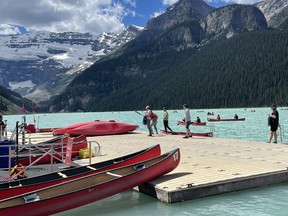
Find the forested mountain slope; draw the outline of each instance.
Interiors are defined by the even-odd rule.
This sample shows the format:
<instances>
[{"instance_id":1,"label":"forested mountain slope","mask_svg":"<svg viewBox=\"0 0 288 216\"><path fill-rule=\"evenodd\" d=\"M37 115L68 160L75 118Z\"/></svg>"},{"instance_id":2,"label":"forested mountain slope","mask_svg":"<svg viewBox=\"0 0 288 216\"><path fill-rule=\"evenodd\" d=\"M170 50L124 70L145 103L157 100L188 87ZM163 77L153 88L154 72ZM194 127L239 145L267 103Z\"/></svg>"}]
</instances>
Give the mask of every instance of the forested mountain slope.
<instances>
[{"instance_id":1,"label":"forested mountain slope","mask_svg":"<svg viewBox=\"0 0 288 216\"><path fill-rule=\"evenodd\" d=\"M287 31L275 30L263 30L239 34L229 39L218 40L197 49L189 49L178 52L166 52L159 55L144 55L146 51L152 49L149 46L114 59L95 64L70 84L65 92L52 100L51 111L88 111L127 110L142 109L147 103L160 110L164 105L170 108L180 108L183 103L188 103L193 108L232 107L265 106L274 103L285 106L287 102L288 62L288 42Z\"/></svg>"},{"instance_id":2,"label":"forested mountain slope","mask_svg":"<svg viewBox=\"0 0 288 216\"><path fill-rule=\"evenodd\" d=\"M6 88L2 86L0 86L0 113L3 114L18 114L22 113L22 107L31 111L32 103L31 101L24 98L19 94Z\"/></svg>"}]
</instances>

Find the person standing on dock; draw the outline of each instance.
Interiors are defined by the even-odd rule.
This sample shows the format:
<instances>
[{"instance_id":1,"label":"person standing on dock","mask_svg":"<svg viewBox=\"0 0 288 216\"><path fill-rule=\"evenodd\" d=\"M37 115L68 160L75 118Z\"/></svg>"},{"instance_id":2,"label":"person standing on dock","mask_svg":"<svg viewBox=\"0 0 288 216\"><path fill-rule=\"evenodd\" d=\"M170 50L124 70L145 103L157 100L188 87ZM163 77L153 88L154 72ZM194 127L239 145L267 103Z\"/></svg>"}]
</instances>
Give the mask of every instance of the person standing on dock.
<instances>
[{"instance_id":1,"label":"person standing on dock","mask_svg":"<svg viewBox=\"0 0 288 216\"><path fill-rule=\"evenodd\" d=\"M168 123L169 115L167 110L166 107L163 107L164 114L163 115L163 121L164 129L167 135L168 133L167 129L168 129L172 132L173 132L171 128L169 127Z\"/></svg>"},{"instance_id":2,"label":"person standing on dock","mask_svg":"<svg viewBox=\"0 0 288 216\"><path fill-rule=\"evenodd\" d=\"M147 105L146 108L147 112L146 113L147 118L146 123L148 129L149 135L147 136L152 136L152 130L151 126L152 112L151 107Z\"/></svg>"},{"instance_id":3,"label":"person standing on dock","mask_svg":"<svg viewBox=\"0 0 288 216\"><path fill-rule=\"evenodd\" d=\"M184 113L184 119L183 119L185 123L186 132L186 136L182 137L185 138L192 137L191 131L190 131L189 127L191 123L191 119L190 112L189 108L187 104L185 104L183 105Z\"/></svg>"},{"instance_id":4,"label":"person standing on dock","mask_svg":"<svg viewBox=\"0 0 288 216\"><path fill-rule=\"evenodd\" d=\"M157 134L158 134L157 123L158 116L152 111L151 116L151 128L153 132L153 126L156 133Z\"/></svg>"},{"instance_id":5,"label":"person standing on dock","mask_svg":"<svg viewBox=\"0 0 288 216\"><path fill-rule=\"evenodd\" d=\"M274 138L274 142L272 143L277 143L277 131L279 124L279 114L277 110L277 106L274 104L271 106L272 112L271 114L268 114L268 123L270 126L270 131L268 143L270 143L272 139L273 136Z\"/></svg>"},{"instance_id":6,"label":"person standing on dock","mask_svg":"<svg viewBox=\"0 0 288 216\"><path fill-rule=\"evenodd\" d=\"M3 121L3 117L4 116L0 115L0 124L1 138L1 140L3 135L4 137L4 132L6 127L6 123Z\"/></svg>"}]
</instances>

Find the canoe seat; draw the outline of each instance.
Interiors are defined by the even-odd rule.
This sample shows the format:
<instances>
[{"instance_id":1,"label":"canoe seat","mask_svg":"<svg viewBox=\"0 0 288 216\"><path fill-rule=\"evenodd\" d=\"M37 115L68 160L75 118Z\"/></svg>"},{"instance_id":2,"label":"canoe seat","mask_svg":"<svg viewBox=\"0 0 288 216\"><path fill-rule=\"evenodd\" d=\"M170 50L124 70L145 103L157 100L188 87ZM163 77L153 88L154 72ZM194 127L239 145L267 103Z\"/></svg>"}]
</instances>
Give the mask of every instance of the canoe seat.
<instances>
[{"instance_id":1,"label":"canoe seat","mask_svg":"<svg viewBox=\"0 0 288 216\"><path fill-rule=\"evenodd\" d=\"M40 199L40 198L36 193L32 193L34 194L31 194L23 196L23 197L25 201L25 203L29 203L39 201Z\"/></svg>"},{"instance_id":2,"label":"canoe seat","mask_svg":"<svg viewBox=\"0 0 288 216\"><path fill-rule=\"evenodd\" d=\"M67 175L60 172L56 173L61 177L63 178L67 178Z\"/></svg>"},{"instance_id":3,"label":"canoe seat","mask_svg":"<svg viewBox=\"0 0 288 216\"><path fill-rule=\"evenodd\" d=\"M11 186L10 184L9 188L13 188L22 187L22 186L21 182L19 185Z\"/></svg>"},{"instance_id":4,"label":"canoe seat","mask_svg":"<svg viewBox=\"0 0 288 216\"><path fill-rule=\"evenodd\" d=\"M117 174L109 172L106 172L106 174L117 177L122 177L122 175Z\"/></svg>"},{"instance_id":5,"label":"canoe seat","mask_svg":"<svg viewBox=\"0 0 288 216\"><path fill-rule=\"evenodd\" d=\"M88 168L92 170L96 170L96 168L92 167L88 165L89 166L85 166Z\"/></svg>"},{"instance_id":6,"label":"canoe seat","mask_svg":"<svg viewBox=\"0 0 288 216\"><path fill-rule=\"evenodd\" d=\"M145 168L146 168L145 164L136 164L138 165L134 165L133 167L135 171L139 171Z\"/></svg>"}]
</instances>

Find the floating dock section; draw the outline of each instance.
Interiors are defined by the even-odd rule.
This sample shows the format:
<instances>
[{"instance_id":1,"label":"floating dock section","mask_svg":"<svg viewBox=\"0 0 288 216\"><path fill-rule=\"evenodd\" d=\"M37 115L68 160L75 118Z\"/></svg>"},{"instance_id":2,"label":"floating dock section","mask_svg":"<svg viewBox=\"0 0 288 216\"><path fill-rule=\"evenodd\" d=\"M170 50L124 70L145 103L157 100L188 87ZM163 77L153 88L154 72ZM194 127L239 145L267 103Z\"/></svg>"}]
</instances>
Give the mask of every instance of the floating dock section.
<instances>
[{"instance_id":1,"label":"floating dock section","mask_svg":"<svg viewBox=\"0 0 288 216\"><path fill-rule=\"evenodd\" d=\"M102 145L102 153L107 154L101 160L107 157L114 157L142 149L155 144L161 144L162 153L178 147L180 147L181 159L179 166L173 172L140 186L138 190L143 193L150 195L162 201L169 203L174 203L230 192L284 182L288 182L288 146L283 144L277 144L261 142L237 140L217 138L210 138L196 137L185 139L177 135L157 135L148 138L147 134L128 134L126 135L95 137L91 137Z\"/></svg>"}]
</instances>

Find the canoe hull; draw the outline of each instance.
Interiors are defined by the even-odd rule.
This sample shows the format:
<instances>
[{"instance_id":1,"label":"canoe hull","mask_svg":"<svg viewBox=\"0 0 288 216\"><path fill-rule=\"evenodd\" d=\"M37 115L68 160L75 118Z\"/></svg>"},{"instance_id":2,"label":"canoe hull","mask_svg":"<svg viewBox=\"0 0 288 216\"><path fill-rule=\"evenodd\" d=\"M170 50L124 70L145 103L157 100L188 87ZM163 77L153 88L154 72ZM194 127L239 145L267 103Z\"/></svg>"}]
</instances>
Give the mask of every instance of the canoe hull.
<instances>
[{"instance_id":1,"label":"canoe hull","mask_svg":"<svg viewBox=\"0 0 288 216\"><path fill-rule=\"evenodd\" d=\"M90 186L84 189L77 190L77 184L82 185L82 179L61 184L50 188L46 188L41 191L33 191L41 196L41 193L51 193L55 190L59 191L63 188L70 190L75 186L75 191L55 196L24 204L21 196L15 198L7 201L15 203L13 206L4 208L3 206L7 205L5 201L0 202L0 215L11 216L23 215L23 211L27 216L42 215L49 215L64 211L94 202L121 192L125 191L134 187L150 181L174 170L178 165L180 161L180 152L179 149L173 151L166 157L154 164L150 165L146 162L142 163L148 165L139 170L126 174L121 177L111 177L111 179L100 184L93 183L95 178L95 180L107 175L107 173L100 173L93 176L89 176L84 179L84 181L89 181ZM127 167L118 168L121 171L127 169ZM115 170L110 170L110 172L120 172Z\"/></svg>"},{"instance_id":2,"label":"canoe hull","mask_svg":"<svg viewBox=\"0 0 288 216\"><path fill-rule=\"evenodd\" d=\"M191 136L206 137L213 137L213 132L197 133L192 133L194 132L190 133L193 135ZM186 132L169 132L168 130L168 134L171 135L178 135L185 136L186 134ZM161 130L162 135L163 134L165 134L167 133L163 130Z\"/></svg>"},{"instance_id":3,"label":"canoe hull","mask_svg":"<svg viewBox=\"0 0 288 216\"><path fill-rule=\"evenodd\" d=\"M194 126L206 126L206 122L196 123L198 122L192 122L191 125ZM187 123L183 122L178 122L177 125L184 125Z\"/></svg>"},{"instance_id":4,"label":"canoe hull","mask_svg":"<svg viewBox=\"0 0 288 216\"><path fill-rule=\"evenodd\" d=\"M132 154L117 158L111 160L93 164L86 166L61 171L61 174L67 176L67 178L63 178L56 173L49 174L37 177L26 179L19 181L15 181L13 182L0 184L0 200L26 193L32 191L62 183L74 179L80 178L89 175L94 174L105 171L118 168L136 163L147 160L151 158L159 156L161 153L160 145L156 145L146 149ZM22 187L18 187L19 183L21 183ZM88 167L94 168L94 170Z\"/></svg>"},{"instance_id":5,"label":"canoe hull","mask_svg":"<svg viewBox=\"0 0 288 216\"><path fill-rule=\"evenodd\" d=\"M207 120L210 122L214 122L229 121L245 121L245 118L233 119L216 119L208 118Z\"/></svg>"},{"instance_id":6,"label":"canoe hull","mask_svg":"<svg viewBox=\"0 0 288 216\"><path fill-rule=\"evenodd\" d=\"M74 125L69 126L61 129L54 130L53 133L55 135L63 134L67 134L71 136L77 136L83 134L87 136L94 136L109 135L122 134L127 133L135 130L140 126L136 125L129 124L118 122L117 122L110 120L112 121L98 121L81 123Z\"/></svg>"}]
</instances>

